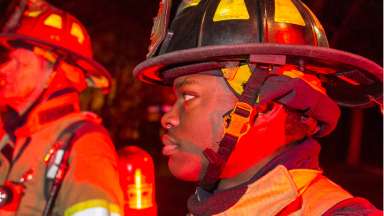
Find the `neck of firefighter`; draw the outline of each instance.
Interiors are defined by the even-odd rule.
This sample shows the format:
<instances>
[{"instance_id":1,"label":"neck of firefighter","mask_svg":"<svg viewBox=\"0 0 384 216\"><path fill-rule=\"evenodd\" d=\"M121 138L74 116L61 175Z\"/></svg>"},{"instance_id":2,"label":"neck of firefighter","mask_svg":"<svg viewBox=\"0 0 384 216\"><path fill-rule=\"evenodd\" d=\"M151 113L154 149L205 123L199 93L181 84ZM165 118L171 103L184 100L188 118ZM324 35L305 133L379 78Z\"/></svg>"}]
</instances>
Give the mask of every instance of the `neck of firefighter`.
<instances>
[{"instance_id":1,"label":"neck of firefighter","mask_svg":"<svg viewBox=\"0 0 384 216\"><path fill-rule=\"evenodd\" d=\"M229 178L221 179L218 185L217 190L220 191L235 187L236 186L240 185L247 182L253 177L254 177L256 173L266 165L277 153L274 154L269 156L263 159L259 162L255 164L243 172L239 174Z\"/></svg>"}]
</instances>

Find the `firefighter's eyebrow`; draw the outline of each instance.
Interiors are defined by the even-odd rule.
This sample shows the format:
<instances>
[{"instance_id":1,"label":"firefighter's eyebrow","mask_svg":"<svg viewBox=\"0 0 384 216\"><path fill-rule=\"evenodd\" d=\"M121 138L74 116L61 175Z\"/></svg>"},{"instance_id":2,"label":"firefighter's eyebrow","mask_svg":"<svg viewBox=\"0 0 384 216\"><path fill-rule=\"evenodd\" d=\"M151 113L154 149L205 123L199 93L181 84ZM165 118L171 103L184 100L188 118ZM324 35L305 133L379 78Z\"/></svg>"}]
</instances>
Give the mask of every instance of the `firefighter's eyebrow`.
<instances>
[{"instance_id":1,"label":"firefighter's eyebrow","mask_svg":"<svg viewBox=\"0 0 384 216\"><path fill-rule=\"evenodd\" d=\"M176 82L174 85L174 89L179 89L183 87L184 86L198 83L197 81L193 79L187 79L189 78L185 79L179 82Z\"/></svg>"}]
</instances>

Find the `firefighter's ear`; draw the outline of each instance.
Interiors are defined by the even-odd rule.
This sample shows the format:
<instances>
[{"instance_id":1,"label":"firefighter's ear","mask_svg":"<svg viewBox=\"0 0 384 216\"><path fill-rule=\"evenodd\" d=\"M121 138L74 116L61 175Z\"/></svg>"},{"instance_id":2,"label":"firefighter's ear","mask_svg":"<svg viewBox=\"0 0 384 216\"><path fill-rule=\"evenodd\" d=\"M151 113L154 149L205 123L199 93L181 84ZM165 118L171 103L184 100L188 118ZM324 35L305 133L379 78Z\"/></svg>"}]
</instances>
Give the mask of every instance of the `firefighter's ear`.
<instances>
[{"instance_id":1,"label":"firefighter's ear","mask_svg":"<svg viewBox=\"0 0 384 216\"><path fill-rule=\"evenodd\" d=\"M301 118L301 122L307 126L307 136L312 136L317 133L320 129L319 124L317 120L313 118L308 116L302 115Z\"/></svg>"},{"instance_id":2,"label":"firefighter's ear","mask_svg":"<svg viewBox=\"0 0 384 216\"><path fill-rule=\"evenodd\" d=\"M64 73L65 76L70 83L76 88L78 92L82 92L87 86L84 75L83 71L79 68L75 66L69 64L63 61L63 62L60 63L60 68Z\"/></svg>"}]
</instances>

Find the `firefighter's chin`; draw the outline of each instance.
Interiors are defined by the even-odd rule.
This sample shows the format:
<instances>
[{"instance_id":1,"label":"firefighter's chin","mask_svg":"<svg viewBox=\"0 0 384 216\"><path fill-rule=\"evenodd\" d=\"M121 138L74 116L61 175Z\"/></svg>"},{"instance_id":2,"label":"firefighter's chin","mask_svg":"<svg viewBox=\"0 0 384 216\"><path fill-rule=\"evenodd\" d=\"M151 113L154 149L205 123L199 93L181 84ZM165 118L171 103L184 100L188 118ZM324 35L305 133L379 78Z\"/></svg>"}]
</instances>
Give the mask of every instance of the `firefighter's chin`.
<instances>
[{"instance_id":1,"label":"firefighter's chin","mask_svg":"<svg viewBox=\"0 0 384 216\"><path fill-rule=\"evenodd\" d=\"M169 169L173 176L174 176L179 179L186 181L192 181L197 182L199 179L202 169L202 162L201 158L197 155L192 155L188 153L180 152L169 157L168 164Z\"/></svg>"}]
</instances>

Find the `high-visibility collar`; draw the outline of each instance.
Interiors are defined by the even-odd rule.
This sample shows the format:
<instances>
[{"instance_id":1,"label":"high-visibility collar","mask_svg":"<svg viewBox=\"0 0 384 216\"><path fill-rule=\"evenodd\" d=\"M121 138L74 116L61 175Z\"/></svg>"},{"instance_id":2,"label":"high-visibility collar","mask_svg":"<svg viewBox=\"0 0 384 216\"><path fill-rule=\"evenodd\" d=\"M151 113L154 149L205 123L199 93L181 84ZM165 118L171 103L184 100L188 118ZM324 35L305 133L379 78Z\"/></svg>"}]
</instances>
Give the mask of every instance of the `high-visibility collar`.
<instances>
[{"instance_id":1,"label":"high-visibility collar","mask_svg":"<svg viewBox=\"0 0 384 216\"><path fill-rule=\"evenodd\" d=\"M285 166L279 165L257 181L247 186L247 189L240 199L228 209L223 212L211 215L219 216L224 215L240 215L245 212L256 212L261 215L274 215L278 216L295 215L321 215L337 203L341 201L352 197L350 194L323 176L319 170L305 169L298 169L288 170Z\"/></svg>"},{"instance_id":2,"label":"high-visibility collar","mask_svg":"<svg viewBox=\"0 0 384 216\"><path fill-rule=\"evenodd\" d=\"M15 131L15 135L18 137L26 137L38 130L44 127L48 124L54 122L59 119L71 113L75 113L80 112L79 97L77 93L68 93L63 95L55 97L39 104L35 107L32 110L28 115L26 123Z\"/></svg>"}]
</instances>

